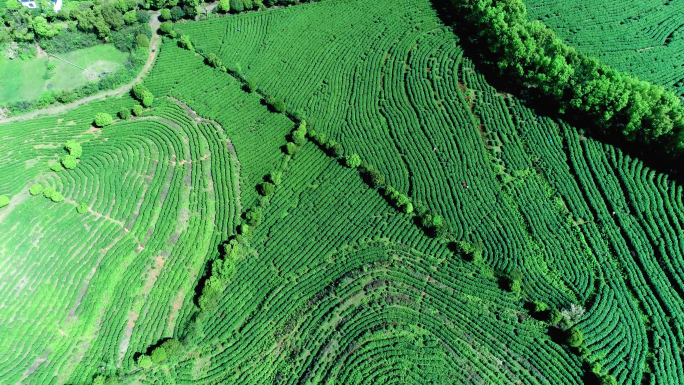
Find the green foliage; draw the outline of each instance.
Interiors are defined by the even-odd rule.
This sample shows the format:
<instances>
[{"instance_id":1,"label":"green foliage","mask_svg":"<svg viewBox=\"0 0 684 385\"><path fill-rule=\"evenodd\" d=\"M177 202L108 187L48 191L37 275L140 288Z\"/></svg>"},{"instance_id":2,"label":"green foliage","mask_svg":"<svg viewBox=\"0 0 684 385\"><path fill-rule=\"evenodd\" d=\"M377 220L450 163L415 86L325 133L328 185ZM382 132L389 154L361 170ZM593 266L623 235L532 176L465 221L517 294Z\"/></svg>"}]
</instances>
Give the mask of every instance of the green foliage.
<instances>
[{"instance_id":1,"label":"green foliage","mask_svg":"<svg viewBox=\"0 0 684 385\"><path fill-rule=\"evenodd\" d=\"M171 10L166 8L161 10L161 18L164 20L171 20Z\"/></svg>"},{"instance_id":2,"label":"green foliage","mask_svg":"<svg viewBox=\"0 0 684 385\"><path fill-rule=\"evenodd\" d=\"M118 114L121 119L128 120L131 116L131 110L125 107L122 107L119 111L119 113Z\"/></svg>"},{"instance_id":3,"label":"green foliage","mask_svg":"<svg viewBox=\"0 0 684 385\"><path fill-rule=\"evenodd\" d=\"M601 374L602 370L603 370L602 366L600 362L596 361L597 362L593 362L590 367L591 367L591 371L596 374Z\"/></svg>"},{"instance_id":4,"label":"green foliage","mask_svg":"<svg viewBox=\"0 0 684 385\"><path fill-rule=\"evenodd\" d=\"M137 10L135 13L137 21L142 24L146 24L148 23L150 19L150 13L144 10Z\"/></svg>"},{"instance_id":5,"label":"green foliage","mask_svg":"<svg viewBox=\"0 0 684 385\"><path fill-rule=\"evenodd\" d=\"M132 107L132 112L135 116L139 116L142 114L143 110L143 106L141 105L136 105Z\"/></svg>"},{"instance_id":6,"label":"green foliage","mask_svg":"<svg viewBox=\"0 0 684 385\"><path fill-rule=\"evenodd\" d=\"M151 355L151 359L154 364L158 364L166 360L167 358L167 354L166 349L162 346L158 346L160 347L155 348L152 353Z\"/></svg>"},{"instance_id":7,"label":"green foliage","mask_svg":"<svg viewBox=\"0 0 684 385\"><path fill-rule=\"evenodd\" d=\"M32 27L35 33L38 37L49 38L54 36L58 34L60 30L56 29L54 25L49 25L46 19L42 16L38 16L33 19L32 23Z\"/></svg>"},{"instance_id":8,"label":"green foliage","mask_svg":"<svg viewBox=\"0 0 684 385\"><path fill-rule=\"evenodd\" d=\"M153 104L154 100L154 97L151 92L147 92L143 94L141 102L144 107L149 107Z\"/></svg>"},{"instance_id":9,"label":"green foliage","mask_svg":"<svg viewBox=\"0 0 684 385\"><path fill-rule=\"evenodd\" d=\"M176 356L180 353L182 348L181 344L177 339L173 338L164 342L160 347L164 348L168 358L171 358Z\"/></svg>"},{"instance_id":10,"label":"green foliage","mask_svg":"<svg viewBox=\"0 0 684 385\"><path fill-rule=\"evenodd\" d=\"M536 300L532 303L534 313L535 312L541 312L545 311L549 309L549 307L545 302Z\"/></svg>"},{"instance_id":11,"label":"green foliage","mask_svg":"<svg viewBox=\"0 0 684 385\"><path fill-rule=\"evenodd\" d=\"M106 113L99 113L95 115L94 122L98 127L104 127L109 125L112 124L113 120L112 116Z\"/></svg>"},{"instance_id":12,"label":"green foliage","mask_svg":"<svg viewBox=\"0 0 684 385\"><path fill-rule=\"evenodd\" d=\"M299 146L292 142L287 142L285 147L287 155L292 155L296 154L299 150Z\"/></svg>"},{"instance_id":13,"label":"green foliage","mask_svg":"<svg viewBox=\"0 0 684 385\"><path fill-rule=\"evenodd\" d=\"M618 383L616 379L611 375L603 375L605 376L601 376L601 385L618 385Z\"/></svg>"},{"instance_id":14,"label":"green foliage","mask_svg":"<svg viewBox=\"0 0 684 385\"><path fill-rule=\"evenodd\" d=\"M512 293L516 294L520 294L522 291L522 286L521 281L517 279L514 279L509 281L509 289Z\"/></svg>"},{"instance_id":15,"label":"green foliage","mask_svg":"<svg viewBox=\"0 0 684 385\"><path fill-rule=\"evenodd\" d=\"M248 226L255 227L262 223L263 217L263 212L261 207L258 206L248 211L245 216Z\"/></svg>"},{"instance_id":16,"label":"green foliage","mask_svg":"<svg viewBox=\"0 0 684 385\"><path fill-rule=\"evenodd\" d=\"M98 375L98 376L94 378L92 384L95 385L105 385L106 383L106 377L102 375Z\"/></svg>"},{"instance_id":17,"label":"green foliage","mask_svg":"<svg viewBox=\"0 0 684 385\"><path fill-rule=\"evenodd\" d=\"M284 100L280 99L276 99L274 103L273 102L273 107L276 112L282 113L286 112L287 108L285 104Z\"/></svg>"},{"instance_id":18,"label":"green foliage","mask_svg":"<svg viewBox=\"0 0 684 385\"><path fill-rule=\"evenodd\" d=\"M583 332L579 329L574 327L570 329L567 341L568 345L572 347L578 347L582 345L584 340Z\"/></svg>"},{"instance_id":19,"label":"green foliage","mask_svg":"<svg viewBox=\"0 0 684 385\"><path fill-rule=\"evenodd\" d=\"M150 356L146 355L142 355L138 357L137 364L137 365L143 369L148 369L152 364L152 360Z\"/></svg>"},{"instance_id":20,"label":"green foliage","mask_svg":"<svg viewBox=\"0 0 684 385\"><path fill-rule=\"evenodd\" d=\"M50 196L49 198L55 203L60 202L63 200L63 196L60 192L54 191Z\"/></svg>"},{"instance_id":21,"label":"green foliage","mask_svg":"<svg viewBox=\"0 0 684 385\"><path fill-rule=\"evenodd\" d=\"M149 39L146 35L142 34L140 34L136 36L136 46L142 48L149 48L150 43Z\"/></svg>"},{"instance_id":22,"label":"green foliage","mask_svg":"<svg viewBox=\"0 0 684 385\"><path fill-rule=\"evenodd\" d=\"M348 155L345 159L345 160L347 167L354 168L358 168L361 164L361 160L358 154L354 153L355 154Z\"/></svg>"},{"instance_id":23,"label":"green foliage","mask_svg":"<svg viewBox=\"0 0 684 385\"><path fill-rule=\"evenodd\" d=\"M35 196L41 194L43 190L43 186L39 184L34 184L30 187L29 191L32 196Z\"/></svg>"},{"instance_id":24,"label":"green foliage","mask_svg":"<svg viewBox=\"0 0 684 385\"><path fill-rule=\"evenodd\" d=\"M75 156L71 155L65 155L62 159L61 164L67 169L75 169L78 163L77 164L77 159Z\"/></svg>"},{"instance_id":25,"label":"green foliage","mask_svg":"<svg viewBox=\"0 0 684 385\"><path fill-rule=\"evenodd\" d=\"M211 66L215 68L219 68L222 66L222 62L219 58L215 53L209 53L206 59L207 63Z\"/></svg>"},{"instance_id":26,"label":"green foliage","mask_svg":"<svg viewBox=\"0 0 684 385\"><path fill-rule=\"evenodd\" d=\"M274 194L275 190L275 185L272 183L268 182L264 182L261 186L261 194L265 196L269 196Z\"/></svg>"},{"instance_id":27,"label":"green foliage","mask_svg":"<svg viewBox=\"0 0 684 385\"><path fill-rule=\"evenodd\" d=\"M283 175L282 171L274 171L269 175L269 179L272 184L276 186L280 185L281 184L283 179Z\"/></svg>"},{"instance_id":28,"label":"green foliage","mask_svg":"<svg viewBox=\"0 0 684 385\"><path fill-rule=\"evenodd\" d=\"M131 10L124 13L123 18L124 18L124 22L129 25L132 25L138 22L136 11L132 10Z\"/></svg>"},{"instance_id":29,"label":"green foliage","mask_svg":"<svg viewBox=\"0 0 684 385\"><path fill-rule=\"evenodd\" d=\"M295 144L299 146L303 145L304 144L306 139L305 137L305 133L304 133L300 131L294 131L292 134L292 139Z\"/></svg>"},{"instance_id":30,"label":"green foliage","mask_svg":"<svg viewBox=\"0 0 684 385\"><path fill-rule=\"evenodd\" d=\"M179 45L180 47L192 51L194 51L194 49L193 45L190 40L190 37L187 35L182 35L180 36Z\"/></svg>"},{"instance_id":31,"label":"green foliage","mask_svg":"<svg viewBox=\"0 0 684 385\"><path fill-rule=\"evenodd\" d=\"M4 207L8 205L9 205L10 199L5 195L0 195L0 208Z\"/></svg>"},{"instance_id":32,"label":"green foliage","mask_svg":"<svg viewBox=\"0 0 684 385\"><path fill-rule=\"evenodd\" d=\"M182 8L178 6L175 6L171 8L170 14L171 18L173 21L177 21L183 18L186 14L186 13Z\"/></svg>"},{"instance_id":33,"label":"green foliage","mask_svg":"<svg viewBox=\"0 0 684 385\"><path fill-rule=\"evenodd\" d=\"M243 0L229 0L229 7L231 12L240 12L244 11L244 4Z\"/></svg>"},{"instance_id":34,"label":"green foliage","mask_svg":"<svg viewBox=\"0 0 684 385\"><path fill-rule=\"evenodd\" d=\"M169 21L165 21L160 24L159 30L160 30L162 34L165 34L175 38L176 36L176 32L175 32L173 27L173 23Z\"/></svg>"},{"instance_id":35,"label":"green foliage","mask_svg":"<svg viewBox=\"0 0 684 385\"><path fill-rule=\"evenodd\" d=\"M55 172L59 172L63 170L61 163L55 163L50 166L50 169Z\"/></svg>"},{"instance_id":36,"label":"green foliage","mask_svg":"<svg viewBox=\"0 0 684 385\"><path fill-rule=\"evenodd\" d=\"M87 204L83 203L79 204L76 209L79 214L83 214L87 212L88 211L88 207Z\"/></svg>"},{"instance_id":37,"label":"green foliage","mask_svg":"<svg viewBox=\"0 0 684 385\"><path fill-rule=\"evenodd\" d=\"M71 155L75 157L75 158L79 158L81 157L83 152L82 147L77 141L73 140L67 140L65 144L65 148L69 153Z\"/></svg>"}]
</instances>

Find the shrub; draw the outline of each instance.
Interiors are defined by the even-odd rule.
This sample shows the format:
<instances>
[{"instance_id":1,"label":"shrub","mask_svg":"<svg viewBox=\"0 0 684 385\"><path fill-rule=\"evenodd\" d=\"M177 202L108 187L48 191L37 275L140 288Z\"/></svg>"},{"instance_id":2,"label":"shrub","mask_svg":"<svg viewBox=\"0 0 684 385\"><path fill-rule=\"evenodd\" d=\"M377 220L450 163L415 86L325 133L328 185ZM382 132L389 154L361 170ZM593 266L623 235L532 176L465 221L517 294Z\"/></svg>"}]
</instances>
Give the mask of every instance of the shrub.
<instances>
[{"instance_id":1,"label":"shrub","mask_svg":"<svg viewBox=\"0 0 684 385\"><path fill-rule=\"evenodd\" d=\"M187 35L181 35L179 43L179 46L183 48L187 49L191 51L194 51L194 48L190 40L190 37Z\"/></svg>"},{"instance_id":2,"label":"shrub","mask_svg":"<svg viewBox=\"0 0 684 385\"><path fill-rule=\"evenodd\" d=\"M55 191L51 194L50 198L54 203L61 202L63 199L63 195L59 192Z\"/></svg>"},{"instance_id":3,"label":"shrub","mask_svg":"<svg viewBox=\"0 0 684 385\"><path fill-rule=\"evenodd\" d=\"M118 114L120 118L126 120L130 118L131 116L131 110L125 107L122 107L119 112Z\"/></svg>"},{"instance_id":4,"label":"shrub","mask_svg":"<svg viewBox=\"0 0 684 385\"><path fill-rule=\"evenodd\" d=\"M161 346L159 346L152 351L151 358L152 362L156 364L160 363L166 360L167 358L167 354L165 348Z\"/></svg>"},{"instance_id":5,"label":"shrub","mask_svg":"<svg viewBox=\"0 0 684 385\"><path fill-rule=\"evenodd\" d=\"M332 153L335 157L339 157L343 156L344 152L342 145L338 143L335 143L332 147Z\"/></svg>"},{"instance_id":6,"label":"shrub","mask_svg":"<svg viewBox=\"0 0 684 385\"><path fill-rule=\"evenodd\" d=\"M62 167L61 163L55 163L51 165L50 168L52 171L57 172L62 171L63 167Z\"/></svg>"},{"instance_id":7,"label":"shrub","mask_svg":"<svg viewBox=\"0 0 684 385\"><path fill-rule=\"evenodd\" d=\"M137 22L137 18L136 11L132 10L125 13L124 14L124 20L126 24L131 25L136 23Z\"/></svg>"},{"instance_id":8,"label":"shrub","mask_svg":"<svg viewBox=\"0 0 684 385\"><path fill-rule=\"evenodd\" d=\"M262 195L267 196L273 195L275 191L275 185L272 183L268 182L264 182L261 186L261 191Z\"/></svg>"},{"instance_id":9,"label":"shrub","mask_svg":"<svg viewBox=\"0 0 684 385\"><path fill-rule=\"evenodd\" d=\"M601 363L597 361L598 362L593 362L591 365L591 371L596 374L600 374L602 371L602 367Z\"/></svg>"},{"instance_id":10,"label":"shrub","mask_svg":"<svg viewBox=\"0 0 684 385\"><path fill-rule=\"evenodd\" d=\"M148 369L152 364L152 359L147 355L142 355L138 358L137 362L138 366L139 366L144 369Z\"/></svg>"},{"instance_id":11,"label":"shrub","mask_svg":"<svg viewBox=\"0 0 684 385\"><path fill-rule=\"evenodd\" d=\"M112 116L106 113L97 113L94 120L95 125L99 126L100 127L104 127L110 125L113 121Z\"/></svg>"},{"instance_id":12,"label":"shrub","mask_svg":"<svg viewBox=\"0 0 684 385\"><path fill-rule=\"evenodd\" d=\"M82 154L82 148L80 144L74 140L68 140L65 145L65 149L69 152L69 154L77 158L80 158Z\"/></svg>"},{"instance_id":13,"label":"shrub","mask_svg":"<svg viewBox=\"0 0 684 385\"><path fill-rule=\"evenodd\" d=\"M280 113L282 113L286 112L286 107L285 102L281 99L276 99L273 105L274 110Z\"/></svg>"},{"instance_id":14,"label":"shrub","mask_svg":"<svg viewBox=\"0 0 684 385\"><path fill-rule=\"evenodd\" d=\"M149 107L153 104L154 98L153 94L152 93L148 91L149 92L144 93L142 99L142 105L145 107Z\"/></svg>"},{"instance_id":15,"label":"shrub","mask_svg":"<svg viewBox=\"0 0 684 385\"><path fill-rule=\"evenodd\" d=\"M176 37L176 33L173 28L173 23L169 21L167 21L161 23L159 29L163 34L166 34L174 38Z\"/></svg>"},{"instance_id":16,"label":"shrub","mask_svg":"<svg viewBox=\"0 0 684 385\"><path fill-rule=\"evenodd\" d=\"M170 20L171 18L171 10L166 8L161 10L161 18L164 20Z\"/></svg>"},{"instance_id":17,"label":"shrub","mask_svg":"<svg viewBox=\"0 0 684 385\"><path fill-rule=\"evenodd\" d=\"M136 12L135 10L135 15L138 22L142 24L146 24L149 22L150 18L150 16L148 12L143 10L137 10Z\"/></svg>"},{"instance_id":18,"label":"shrub","mask_svg":"<svg viewBox=\"0 0 684 385\"><path fill-rule=\"evenodd\" d=\"M521 281L517 279L512 279L509 284L509 288L511 292L516 294L520 294L522 290Z\"/></svg>"},{"instance_id":19,"label":"shrub","mask_svg":"<svg viewBox=\"0 0 684 385\"><path fill-rule=\"evenodd\" d=\"M570 331L567 341L568 345L572 347L578 347L582 345L583 341L583 335L582 331L577 328L573 327Z\"/></svg>"},{"instance_id":20,"label":"shrub","mask_svg":"<svg viewBox=\"0 0 684 385\"><path fill-rule=\"evenodd\" d=\"M291 142L287 142L286 147L286 153L289 155L293 155L297 153L299 149L299 148L295 143Z\"/></svg>"},{"instance_id":21,"label":"shrub","mask_svg":"<svg viewBox=\"0 0 684 385\"><path fill-rule=\"evenodd\" d=\"M222 62L218 56L214 53L209 53L206 59L207 63L208 64L214 68L218 68L222 66Z\"/></svg>"},{"instance_id":22,"label":"shrub","mask_svg":"<svg viewBox=\"0 0 684 385\"><path fill-rule=\"evenodd\" d=\"M49 186L43 189L43 193L44 197L49 198L50 198L55 191L56 190L52 187Z\"/></svg>"},{"instance_id":23,"label":"shrub","mask_svg":"<svg viewBox=\"0 0 684 385\"><path fill-rule=\"evenodd\" d=\"M29 191L32 196L35 196L41 194L43 190L43 186L39 184L34 184L30 187Z\"/></svg>"},{"instance_id":24,"label":"shrub","mask_svg":"<svg viewBox=\"0 0 684 385\"><path fill-rule=\"evenodd\" d=\"M548 310L549 307L548 306L545 302L535 300L532 304L533 310L535 312L542 312Z\"/></svg>"},{"instance_id":25,"label":"shrub","mask_svg":"<svg viewBox=\"0 0 684 385\"><path fill-rule=\"evenodd\" d=\"M139 116L142 114L143 110L143 106L141 105L136 105L132 108L132 112L135 116Z\"/></svg>"},{"instance_id":26,"label":"shrub","mask_svg":"<svg viewBox=\"0 0 684 385\"><path fill-rule=\"evenodd\" d=\"M106 383L106 377L102 375L99 375L93 379L92 385L105 385Z\"/></svg>"},{"instance_id":27,"label":"shrub","mask_svg":"<svg viewBox=\"0 0 684 385\"><path fill-rule=\"evenodd\" d=\"M185 12L182 8L178 6L174 6L170 11L171 18L173 21L177 21L184 17L186 13Z\"/></svg>"},{"instance_id":28,"label":"shrub","mask_svg":"<svg viewBox=\"0 0 684 385\"><path fill-rule=\"evenodd\" d=\"M563 319L563 315L562 314L558 309L554 308L555 309L552 309L549 315L548 322L553 325L557 324Z\"/></svg>"},{"instance_id":29,"label":"shrub","mask_svg":"<svg viewBox=\"0 0 684 385\"><path fill-rule=\"evenodd\" d=\"M305 142L305 134L301 131L297 130L292 133L292 139L295 144L299 146L303 145Z\"/></svg>"},{"instance_id":30,"label":"shrub","mask_svg":"<svg viewBox=\"0 0 684 385\"><path fill-rule=\"evenodd\" d=\"M79 214L83 214L87 212L88 211L88 207L85 203L81 203L76 209Z\"/></svg>"},{"instance_id":31,"label":"shrub","mask_svg":"<svg viewBox=\"0 0 684 385\"><path fill-rule=\"evenodd\" d=\"M246 220L248 225L252 227L255 227L262 223L263 218L263 215L262 208L258 206L257 206L246 213Z\"/></svg>"},{"instance_id":32,"label":"shrub","mask_svg":"<svg viewBox=\"0 0 684 385\"><path fill-rule=\"evenodd\" d=\"M361 162L361 160L358 154L354 153L346 157L346 159L345 159L347 167L354 168L356 168L360 166Z\"/></svg>"},{"instance_id":33,"label":"shrub","mask_svg":"<svg viewBox=\"0 0 684 385\"><path fill-rule=\"evenodd\" d=\"M282 171L273 171L269 176L269 180L276 186L280 185L282 182Z\"/></svg>"},{"instance_id":34,"label":"shrub","mask_svg":"<svg viewBox=\"0 0 684 385\"><path fill-rule=\"evenodd\" d=\"M5 195L1 195L0 198L0 208L4 207L8 205L9 205L10 199Z\"/></svg>"},{"instance_id":35,"label":"shrub","mask_svg":"<svg viewBox=\"0 0 684 385\"><path fill-rule=\"evenodd\" d=\"M146 35L142 34L138 34L136 37L136 46L142 48L149 48L150 43L149 39Z\"/></svg>"},{"instance_id":36,"label":"shrub","mask_svg":"<svg viewBox=\"0 0 684 385\"><path fill-rule=\"evenodd\" d=\"M240 12L244 11L244 5L243 0L229 0L230 10L230 11L235 12Z\"/></svg>"},{"instance_id":37,"label":"shrub","mask_svg":"<svg viewBox=\"0 0 684 385\"><path fill-rule=\"evenodd\" d=\"M77 159L75 156L71 155L66 155L62 158L61 162L65 169L75 169L77 165Z\"/></svg>"}]
</instances>

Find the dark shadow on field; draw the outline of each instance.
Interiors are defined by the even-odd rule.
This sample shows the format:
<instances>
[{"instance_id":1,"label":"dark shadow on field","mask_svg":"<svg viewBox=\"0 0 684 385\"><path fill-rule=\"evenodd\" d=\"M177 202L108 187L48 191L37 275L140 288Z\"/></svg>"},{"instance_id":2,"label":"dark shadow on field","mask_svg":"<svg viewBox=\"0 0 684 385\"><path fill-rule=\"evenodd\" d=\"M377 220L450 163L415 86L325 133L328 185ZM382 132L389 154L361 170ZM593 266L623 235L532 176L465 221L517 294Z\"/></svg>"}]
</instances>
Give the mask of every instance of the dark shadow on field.
<instances>
[{"instance_id":1,"label":"dark shadow on field","mask_svg":"<svg viewBox=\"0 0 684 385\"><path fill-rule=\"evenodd\" d=\"M484 76L488 84L500 92L505 92L513 95L536 114L557 120L561 120L579 129L581 134L588 136L603 143L619 148L633 159L644 161L644 165L661 173L669 174L669 179L680 185L684 184L684 163L684 155L676 157L667 153L661 146L647 144L643 142L628 141L618 133L606 133L592 120L577 114L558 114L558 104L536 88L519 85L498 73L497 60L487 47L486 42L479 40L473 28L468 25L464 18L457 13L449 0L430 0L443 24L452 28L459 41L459 45L464 51L464 56L473 61L477 71Z\"/></svg>"}]
</instances>

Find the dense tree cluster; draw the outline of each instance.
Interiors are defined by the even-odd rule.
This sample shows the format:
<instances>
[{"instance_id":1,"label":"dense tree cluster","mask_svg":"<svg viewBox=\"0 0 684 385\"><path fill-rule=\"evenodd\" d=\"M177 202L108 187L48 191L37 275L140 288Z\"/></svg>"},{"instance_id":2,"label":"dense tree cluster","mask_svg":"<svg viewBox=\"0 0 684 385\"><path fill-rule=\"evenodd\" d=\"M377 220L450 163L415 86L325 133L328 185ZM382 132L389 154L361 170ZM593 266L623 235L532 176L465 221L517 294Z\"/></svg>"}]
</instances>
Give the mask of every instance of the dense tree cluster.
<instances>
[{"instance_id":1,"label":"dense tree cluster","mask_svg":"<svg viewBox=\"0 0 684 385\"><path fill-rule=\"evenodd\" d=\"M592 58L565 44L547 27L538 21L527 21L526 8L522 0L452 0L459 14L464 16L492 53L502 74L517 81L521 85L538 88L545 94L553 97L558 104L560 113L580 114L594 121L607 132L619 131L629 140L642 140L646 142L659 142L669 150L682 149L684 137L684 119L679 97L663 88L616 71Z\"/></svg>"}]
</instances>

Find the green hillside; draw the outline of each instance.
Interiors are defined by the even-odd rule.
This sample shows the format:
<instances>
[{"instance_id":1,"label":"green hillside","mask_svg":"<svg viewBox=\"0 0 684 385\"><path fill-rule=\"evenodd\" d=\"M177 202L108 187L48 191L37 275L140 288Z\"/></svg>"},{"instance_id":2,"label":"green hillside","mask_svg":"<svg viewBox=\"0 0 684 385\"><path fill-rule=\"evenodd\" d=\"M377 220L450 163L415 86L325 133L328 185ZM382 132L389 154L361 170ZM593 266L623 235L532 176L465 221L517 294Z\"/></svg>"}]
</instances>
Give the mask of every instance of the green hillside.
<instances>
[{"instance_id":1,"label":"green hillside","mask_svg":"<svg viewBox=\"0 0 684 385\"><path fill-rule=\"evenodd\" d=\"M0 278L2 289L0 383L107 383L396 384L674 384L684 381L682 369L684 210L682 184L586 134L587 130L537 113L515 96L493 88L459 45L469 36L457 36L431 1L332 0L173 24L176 37L165 36L144 85L155 97L151 106L125 120L116 115L139 104L132 96L99 100L56 115L0 124L0 193L10 200L0 211ZM67 141L76 141L83 147L75 167L52 171L60 162L67 166ZM110 113L115 122L100 128L93 123L96 113Z\"/></svg>"}]
</instances>

